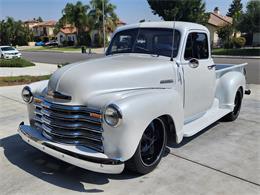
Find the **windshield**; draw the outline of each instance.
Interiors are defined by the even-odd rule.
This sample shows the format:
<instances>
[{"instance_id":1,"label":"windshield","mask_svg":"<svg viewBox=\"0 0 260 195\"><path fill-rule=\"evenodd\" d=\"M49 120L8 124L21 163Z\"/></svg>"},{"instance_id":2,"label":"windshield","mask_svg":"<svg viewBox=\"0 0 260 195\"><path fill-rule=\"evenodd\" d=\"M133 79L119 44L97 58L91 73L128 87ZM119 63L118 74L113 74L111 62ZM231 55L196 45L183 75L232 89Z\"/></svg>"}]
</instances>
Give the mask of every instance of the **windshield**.
<instances>
[{"instance_id":1,"label":"windshield","mask_svg":"<svg viewBox=\"0 0 260 195\"><path fill-rule=\"evenodd\" d=\"M11 51L16 50L14 48L10 47L2 47L1 50L4 51Z\"/></svg>"},{"instance_id":2,"label":"windshield","mask_svg":"<svg viewBox=\"0 0 260 195\"><path fill-rule=\"evenodd\" d=\"M180 39L180 35L179 31L175 30L174 35L174 46L172 47L173 34L173 30L168 28L137 28L131 29L121 31L115 34L109 46L106 54L108 55L120 53L140 53L158 55L166 56L171 57L172 49L173 47L173 57L177 56Z\"/></svg>"}]
</instances>

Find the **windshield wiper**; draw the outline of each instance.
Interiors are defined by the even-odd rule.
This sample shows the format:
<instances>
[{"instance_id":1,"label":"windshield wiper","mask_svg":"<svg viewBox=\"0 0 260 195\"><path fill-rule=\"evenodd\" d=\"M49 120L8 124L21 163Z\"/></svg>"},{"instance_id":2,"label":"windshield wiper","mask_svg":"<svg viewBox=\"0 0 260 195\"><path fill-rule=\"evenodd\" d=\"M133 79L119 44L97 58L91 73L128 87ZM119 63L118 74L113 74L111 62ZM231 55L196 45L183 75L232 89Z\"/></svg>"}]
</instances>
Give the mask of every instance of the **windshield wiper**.
<instances>
[{"instance_id":1,"label":"windshield wiper","mask_svg":"<svg viewBox=\"0 0 260 195\"><path fill-rule=\"evenodd\" d=\"M134 47L136 48L147 52L149 52L151 51L147 49L139 46Z\"/></svg>"}]
</instances>

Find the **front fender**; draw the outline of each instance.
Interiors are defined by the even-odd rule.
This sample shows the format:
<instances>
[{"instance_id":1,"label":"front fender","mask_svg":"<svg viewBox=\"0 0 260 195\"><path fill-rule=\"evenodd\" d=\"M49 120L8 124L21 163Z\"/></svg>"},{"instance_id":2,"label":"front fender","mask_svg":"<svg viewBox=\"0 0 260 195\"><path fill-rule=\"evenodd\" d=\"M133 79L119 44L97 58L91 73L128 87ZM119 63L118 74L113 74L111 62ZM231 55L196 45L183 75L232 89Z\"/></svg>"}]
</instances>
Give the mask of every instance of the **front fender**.
<instances>
[{"instance_id":1,"label":"front fender","mask_svg":"<svg viewBox=\"0 0 260 195\"><path fill-rule=\"evenodd\" d=\"M104 143L105 153L112 158L118 158L123 161L125 161L131 158L135 152L144 131L151 121L156 118L165 114L171 116L174 121L177 136L182 136L180 132L182 128L183 122L183 108L182 99L178 93L178 92L173 89L154 89L148 92L139 94L132 95L125 98L116 100L114 103L120 108L123 117L122 122L117 128L110 127L104 122L103 129L104 127Z\"/></svg>"},{"instance_id":2,"label":"front fender","mask_svg":"<svg viewBox=\"0 0 260 195\"><path fill-rule=\"evenodd\" d=\"M216 96L219 100L220 106L223 108L225 108L233 110L234 105L234 101L237 90L241 87L242 87L244 91L246 83L245 76L240 72L234 71L230 71L232 72L229 72L220 77L217 83L216 94Z\"/></svg>"},{"instance_id":3,"label":"front fender","mask_svg":"<svg viewBox=\"0 0 260 195\"><path fill-rule=\"evenodd\" d=\"M41 81L29 84L28 86L30 87L31 91L34 96L40 95L41 96L43 95L45 90L47 90L48 80L44 80L42 81ZM33 118L34 114L34 109L35 109L32 103L28 104L27 103L27 107L28 113L29 121Z\"/></svg>"}]
</instances>

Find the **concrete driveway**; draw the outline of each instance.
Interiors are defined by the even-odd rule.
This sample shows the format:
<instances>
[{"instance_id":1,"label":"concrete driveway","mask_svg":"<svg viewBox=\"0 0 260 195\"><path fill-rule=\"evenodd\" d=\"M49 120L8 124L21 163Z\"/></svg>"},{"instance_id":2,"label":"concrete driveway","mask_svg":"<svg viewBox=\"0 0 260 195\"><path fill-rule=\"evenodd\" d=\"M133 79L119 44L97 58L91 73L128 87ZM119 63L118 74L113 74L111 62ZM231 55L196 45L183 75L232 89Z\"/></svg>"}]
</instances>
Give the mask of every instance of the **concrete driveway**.
<instances>
[{"instance_id":1,"label":"concrete driveway","mask_svg":"<svg viewBox=\"0 0 260 195\"><path fill-rule=\"evenodd\" d=\"M199 134L189 139L184 139L181 145L170 147L158 168L150 174L143 176L139 176L129 172L125 172L119 175L110 175L94 173L65 163L36 150L24 143L16 133L17 125L23 120L27 122L26 108L20 97L20 91L23 86L3 87L0 88L0 171L0 194L31 194L35 195L42 194L75 194L85 192L104 194L122 195L133 194L179 194L184 195L207 194L220 194L253 195L260 194L260 99L260 85L251 85L253 93L251 96L245 96L240 116L235 122L229 123L216 123Z\"/></svg>"}]
</instances>

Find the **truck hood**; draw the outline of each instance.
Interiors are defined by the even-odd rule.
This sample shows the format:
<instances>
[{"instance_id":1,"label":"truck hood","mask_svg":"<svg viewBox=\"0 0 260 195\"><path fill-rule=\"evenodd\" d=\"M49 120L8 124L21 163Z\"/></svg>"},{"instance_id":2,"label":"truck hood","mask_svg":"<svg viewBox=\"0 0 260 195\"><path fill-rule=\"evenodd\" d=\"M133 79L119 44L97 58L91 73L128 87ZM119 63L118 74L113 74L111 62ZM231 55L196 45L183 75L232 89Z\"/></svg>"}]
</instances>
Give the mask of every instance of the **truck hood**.
<instances>
[{"instance_id":1,"label":"truck hood","mask_svg":"<svg viewBox=\"0 0 260 195\"><path fill-rule=\"evenodd\" d=\"M119 55L109 56L102 58L72 64L65 66L54 73L51 77L48 84L48 91L57 92L64 95L71 96L71 102L78 104L86 104L89 98L107 93L140 89L163 88L171 88L175 82L175 75L172 62L170 62L169 58L153 56L141 54L121 54Z\"/></svg>"}]
</instances>

